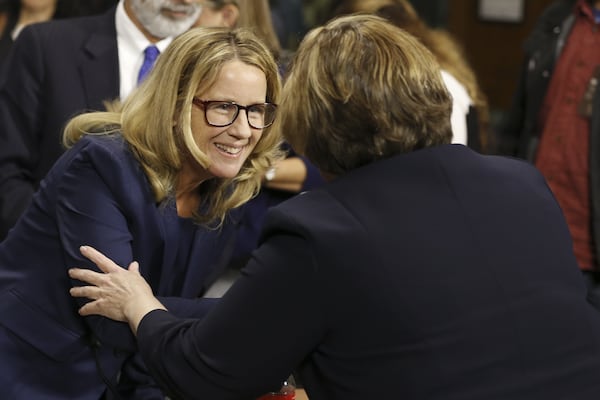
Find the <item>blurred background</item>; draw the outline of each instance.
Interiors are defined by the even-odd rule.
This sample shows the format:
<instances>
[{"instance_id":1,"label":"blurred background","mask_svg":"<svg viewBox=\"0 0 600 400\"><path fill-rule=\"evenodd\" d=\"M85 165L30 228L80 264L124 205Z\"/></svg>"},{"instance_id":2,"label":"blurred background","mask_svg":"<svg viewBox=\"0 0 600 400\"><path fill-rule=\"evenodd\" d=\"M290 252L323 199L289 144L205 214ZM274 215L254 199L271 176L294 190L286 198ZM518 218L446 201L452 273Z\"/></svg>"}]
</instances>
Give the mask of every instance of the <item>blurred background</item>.
<instances>
[{"instance_id":1,"label":"blurred background","mask_svg":"<svg viewBox=\"0 0 600 400\"><path fill-rule=\"evenodd\" d=\"M446 29L463 47L469 62L477 75L480 85L487 96L490 104L492 129L509 107L517 82L522 55L522 45L541 12L553 0L414 0L410 2L420 15L430 26ZM334 8L342 1L338 0L270 0L275 24L282 44L287 48L292 50L307 30L326 21Z\"/></svg>"}]
</instances>

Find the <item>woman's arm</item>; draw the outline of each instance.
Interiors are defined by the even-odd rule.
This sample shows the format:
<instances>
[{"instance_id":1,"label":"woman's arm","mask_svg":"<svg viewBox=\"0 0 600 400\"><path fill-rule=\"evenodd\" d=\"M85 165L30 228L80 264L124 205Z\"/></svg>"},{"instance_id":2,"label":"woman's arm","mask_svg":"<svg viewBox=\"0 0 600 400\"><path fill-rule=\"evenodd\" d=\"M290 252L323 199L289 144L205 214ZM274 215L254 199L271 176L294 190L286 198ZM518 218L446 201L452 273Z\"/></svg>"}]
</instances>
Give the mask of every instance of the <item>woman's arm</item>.
<instances>
[{"instance_id":1,"label":"woman's arm","mask_svg":"<svg viewBox=\"0 0 600 400\"><path fill-rule=\"evenodd\" d=\"M138 262L132 262L127 269L122 268L94 248L83 246L79 249L82 254L95 264L105 274L99 274L87 269L70 269L69 274L71 278L89 283L95 286L73 287L70 292L74 297L85 297L93 300L85 304L78 310L81 315L101 315L114 320L128 323L133 333L136 334L138 326L143 317L151 311L159 309L166 310L159 300L155 298L149 285L139 273L139 266Z\"/></svg>"},{"instance_id":2,"label":"woman's arm","mask_svg":"<svg viewBox=\"0 0 600 400\"><path fill-rule=\"evenodd\" d=\"M104 145L96 141L85 142L85 138L78 145L77 153L72 156L59 179L56 189L56 222L62 248L65 267L78 266L98 271L95 265L80 254L79 247L83 244L92 245L108 255L122 265L128 265L133 259L133 235L129 227L131 216L127 215L128 208L143 206L125 203L143 203L141 195L125 195L125 190L135 191L138 178L122 149L124 144L117 146ZM118 349L132 352L136 351L135 341L126 324L119 323L98 317L89 317L85 320L92 333L101 343ZM74 286L82 283L73 281Z\"/></svg>"},{"instance_id":3,"label":"woman's arm","mask_svg":"<svg viewBox=\"0 0 600 400\"><path fill-rule=\"evenodd\" d=\"M280 190L295 193L301 192L307 173L307 169L302 159L298 157L291 157L280 161L273 166L267 173L263 182L263 186L270 189Z\"/></svg>"}]
</instances>

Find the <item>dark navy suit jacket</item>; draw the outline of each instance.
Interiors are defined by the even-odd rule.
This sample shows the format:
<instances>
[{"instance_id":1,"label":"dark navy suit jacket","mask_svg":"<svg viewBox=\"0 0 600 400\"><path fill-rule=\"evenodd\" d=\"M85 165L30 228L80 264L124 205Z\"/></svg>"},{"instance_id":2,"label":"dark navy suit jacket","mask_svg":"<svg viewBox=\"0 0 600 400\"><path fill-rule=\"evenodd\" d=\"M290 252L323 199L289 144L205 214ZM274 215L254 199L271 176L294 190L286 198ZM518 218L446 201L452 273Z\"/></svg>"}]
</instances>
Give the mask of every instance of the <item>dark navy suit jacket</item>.
<instances>
[{"instance_id":1,"label":"dark navy suit jacket","mask_svg":"<svg viewBox=\"0 0 600 400\"><path fill-rule=\"evenodd\" d=\"M83 244L96 246L120 265L127 266L133 259L141 262L141 272L167 307L181 317L202 317L213 301L196 299L210 283L210 278L218 266L232 225L226 224L222 231L206 229L176 215L175 207L171 204L160 205L156 203L144 173L119 135L111 136L85 136L69 151L64 154L42 182L29 207L5 241L0 244L0 399L98 399L106 388L96 367L95 351L105 377L114 383L121 364L136 351L136 344L127 324L115 322L99 317L80 317L77 312L80 304L69 295L69 289L74 283L67 276L68 268L76 266L95 268L81 256L78 249Z\"/></svg>"},{"instance_id":2,"label":"dark navy suit jacket","mask_svg":"<svg viewBox=\"0 0 600 400\"><path fill-rule=\"evenodd\" d=\"M104 110L103 102L119 96L119 70L114 8L102 15L52 21L28 26L20 34L5 65L6 80L0 88L0 241L28 204L39 183L64 150L61 145L62 130L66 122L74 115L87 110Z\"/></svg>"},{"instance_id":3,"label":"dark navy suit jacket","mask_svg":"<svg viewBox=\"0 0 600 400\"><path fill-rule=\"evenodd\" d=\"M539 172L528 163L512 159L480 155L461 145L446 145L402 155L359 168L322 187L291 199L269 210L261 244L235 284L203 321L180 321L164 311L149 312L138 327L138 343L149 369L175 399L251 399L277 386L296 368L311 400L415 399L473 400L596 399L600 396L600 312L586 299L586 289L573 254L569 231L556 201Z\"/></svg>"}]
</instances>

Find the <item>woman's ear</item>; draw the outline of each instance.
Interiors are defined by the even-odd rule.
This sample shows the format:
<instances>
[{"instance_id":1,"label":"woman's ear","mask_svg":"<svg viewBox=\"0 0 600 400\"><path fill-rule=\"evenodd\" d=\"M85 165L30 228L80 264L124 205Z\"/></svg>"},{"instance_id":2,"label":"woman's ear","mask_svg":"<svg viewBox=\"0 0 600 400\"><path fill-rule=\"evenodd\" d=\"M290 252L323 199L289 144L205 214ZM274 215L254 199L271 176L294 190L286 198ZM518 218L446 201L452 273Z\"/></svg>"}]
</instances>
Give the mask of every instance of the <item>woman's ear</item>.
<instances>
[{"instance_id":1,"label":"woman's ear","mask_svg":"<svg viewBox=\"0 0 600 400\"><path fill-rule=\"evenodd\" d=\"M239 13L240 13L239 9L236 5L229 3L224 6L220 11L222 14L222 21L225 27L233 28L237 25L239 18Z\"/></svg>"}]
</instances>

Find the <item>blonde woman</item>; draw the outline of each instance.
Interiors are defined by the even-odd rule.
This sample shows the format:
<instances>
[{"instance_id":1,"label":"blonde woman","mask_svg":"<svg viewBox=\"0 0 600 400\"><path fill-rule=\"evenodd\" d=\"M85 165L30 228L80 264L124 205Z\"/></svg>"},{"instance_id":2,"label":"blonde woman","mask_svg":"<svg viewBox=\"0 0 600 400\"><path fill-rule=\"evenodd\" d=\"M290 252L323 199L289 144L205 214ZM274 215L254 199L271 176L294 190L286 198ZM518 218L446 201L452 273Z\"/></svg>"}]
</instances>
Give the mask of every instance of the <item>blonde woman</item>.
<instances>
[{"instance_id":1,"label":"blonde woman","mask_svg":"<svg viewBox=\"0 0 600 400\"><path fill-rule=\"evenodd\" d=\"M218 230L229 210L244 203L258 191L263 173L278 156L279 137L270 127L274 120L280 83L276 64L270 52L254 34L244 30L197 28L178 36L161 56L147 80L116 111L83 114L70 121L65 132L65 142L71 147L58 161L42 183L31 205L0 247L0 398L23 399L55 398L82 399L100 399L105 391L115 390L120 368L137 350L133 338L126 325L97 318L83 318L77 313L78 305L66 292L73 283L66 279L66 269L73 265L94 267L78 254L80 243L91 243L125 265L133 260L144 260L144 276L173 311L182 317L201 316L208 305L197 299L228 234Z\"/></svg>"}]
</instances>

